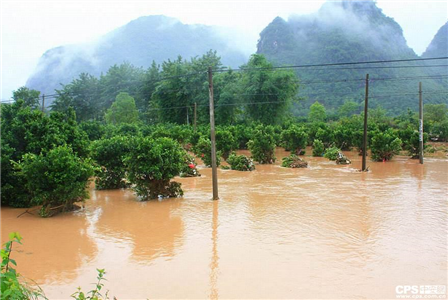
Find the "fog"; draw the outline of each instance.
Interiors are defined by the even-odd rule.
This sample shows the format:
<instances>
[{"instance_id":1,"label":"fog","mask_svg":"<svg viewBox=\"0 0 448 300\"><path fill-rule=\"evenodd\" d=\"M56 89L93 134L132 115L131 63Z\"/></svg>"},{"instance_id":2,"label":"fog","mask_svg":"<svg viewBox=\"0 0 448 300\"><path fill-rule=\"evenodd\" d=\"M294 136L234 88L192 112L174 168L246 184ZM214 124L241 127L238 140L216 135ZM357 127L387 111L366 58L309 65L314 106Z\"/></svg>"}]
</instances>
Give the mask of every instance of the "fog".
<instances>
[{"instance_id":1,"label":"fog","mask_svg":"<svg viewBox=\"0 0 448 300\"><path fill-rule=\"evenodd\" d=\"M9 99L13 90L25 84L30 75L37 70L38 60L49 49L70 44L80 44L82 56L88 58L91 63L95 63L90 46L100 37L140 16L162 14L176 18L186 24L202 24L218 26L220 34L227 39L231 38L230 47L237 46L246 55L255 51L259 33L277 16L287 19L291 14L306 15L317 11L324 1L299 0L295 1L258 1L248 0L208 1L196 0L180 6L178 1L135 1L131 2L115 1L111 2L82 0L78 1L44 1L6 0L1 2L2 43L1 82L1 99ZM394 18L402 27L408 44L419 54L423 52L437 31L447 20L447 1L378 0L377 4L385 14ZM64 54L68 49L60 52L61 58ZM237 37L231 32L238 32ZM89 45L86 50L84 45Z\"/></svg>"}]
</instances>

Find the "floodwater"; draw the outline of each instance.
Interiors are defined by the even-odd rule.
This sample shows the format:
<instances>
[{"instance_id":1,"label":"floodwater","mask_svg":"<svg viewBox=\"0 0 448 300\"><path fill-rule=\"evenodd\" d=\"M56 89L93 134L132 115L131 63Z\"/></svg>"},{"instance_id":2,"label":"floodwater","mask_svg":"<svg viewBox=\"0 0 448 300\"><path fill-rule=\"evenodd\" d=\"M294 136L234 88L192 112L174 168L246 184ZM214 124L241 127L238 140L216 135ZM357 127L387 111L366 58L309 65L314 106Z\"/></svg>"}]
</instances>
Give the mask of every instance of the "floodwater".
<instances>
[{"instance_id":1,"label":"floodwater","mask_svg":"<svg viewBox=\"0 0 448 300\"><path fill-rule=\"evenodd\" d=\"M105 288L119 299L192 298L198 299L323 298L341 299L396 298L396 285L447 285L448 159L426 159L424 166L406 157L396 157L392 162L368 162L371 172L359 173L360 159L355 153L347 153L353 165L339 166L324 158L305 157L309 162L308 169L287 169L279 166L281 159L274 165L258 165L254 172L218 170L220 201L211 201L211 169L201 169L202 177L176 179L184 185L185 197L160 201L138 202L131 190L105 191L92 191L84 210L44 219L28 214L16 218L24 209L1 208L1 235L3 244L9 232L18 231L23 237L23 243L13 254L21 274L36 281L51 299L68 299L79 285L85 290L92 288L96 277L96 268L106 268ZM277 149L277 158L285 157L286 152Z\"/></svg>"}]
</instances>

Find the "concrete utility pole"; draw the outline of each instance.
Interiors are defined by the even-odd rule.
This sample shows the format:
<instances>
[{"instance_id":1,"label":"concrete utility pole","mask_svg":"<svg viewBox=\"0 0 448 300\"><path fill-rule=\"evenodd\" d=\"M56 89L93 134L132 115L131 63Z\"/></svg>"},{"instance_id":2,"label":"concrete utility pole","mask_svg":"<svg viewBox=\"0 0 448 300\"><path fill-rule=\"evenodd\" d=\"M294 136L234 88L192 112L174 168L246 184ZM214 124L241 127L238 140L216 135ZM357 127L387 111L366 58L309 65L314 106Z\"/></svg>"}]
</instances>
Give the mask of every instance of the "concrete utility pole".
<instances>
[{"instance_id":1,"label":"concrete utility pole","mask_svg":"<svg viewBox=\"0 0 448 300\"><path fill-rule=\"evenodd\" d=\"M216 152L215 131L214 108L213 80L212 69L210 66L208 69L209 88L210 110L210 116L211 138L211 147L212 173L213 195L213 200L219 200L218 193L217 169L216 156Z\"/></svg>"},{"instance_id":2,"label":"concrete utility pole","mask_svg":"<svg viewBox=\"0 0 448 300\"><path fill-rule=\"evenodd\" d=\"M363 148L362 167L362 171L366 171L366 165L367 145L367 122L368 110L368 106L369 78L369 74L366 74L365 102L364 115L364 129L363 144Z\"/></svg>"},{"instance_id":3,"label":"concrete utility pole","mask_svg":"<svg viewBox=\"0 0 448 300\"><path fill-rule=\"evenodd\" d=\"M419 160L420 164L423 164L423 108L422 89L422 84L423 83L419 82Z\"/></svg>"}]
</instances>

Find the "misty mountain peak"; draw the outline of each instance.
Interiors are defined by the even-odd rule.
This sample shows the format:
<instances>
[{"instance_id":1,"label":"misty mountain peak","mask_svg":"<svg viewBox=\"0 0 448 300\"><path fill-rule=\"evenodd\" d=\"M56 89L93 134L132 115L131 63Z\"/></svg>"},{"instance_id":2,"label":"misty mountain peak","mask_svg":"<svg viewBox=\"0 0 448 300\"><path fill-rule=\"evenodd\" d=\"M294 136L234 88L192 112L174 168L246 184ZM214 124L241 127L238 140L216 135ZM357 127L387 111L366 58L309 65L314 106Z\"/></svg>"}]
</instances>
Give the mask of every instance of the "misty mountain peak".
<instances>
[{"instance_id":1,"label":"misty mountain peak","mask_svg":"<svg viewBox=\"0 0 448 300\"><path fill-rule=\"evenodd\" d=\"M448 55L448 22L446 22L438 31L429 45L426 50L421 56L427 58L432 57L447 57Z\"/></svg>"}]
</instances>

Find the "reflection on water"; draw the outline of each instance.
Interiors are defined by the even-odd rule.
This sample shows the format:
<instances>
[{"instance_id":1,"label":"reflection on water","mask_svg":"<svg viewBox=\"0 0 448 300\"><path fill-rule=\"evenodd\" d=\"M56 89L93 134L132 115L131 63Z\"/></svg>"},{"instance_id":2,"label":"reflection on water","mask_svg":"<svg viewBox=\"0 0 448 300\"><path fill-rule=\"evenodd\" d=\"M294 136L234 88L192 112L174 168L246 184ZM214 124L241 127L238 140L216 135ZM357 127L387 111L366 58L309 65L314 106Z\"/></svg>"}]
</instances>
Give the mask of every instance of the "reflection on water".
<instances>
[{"instance_id":1,"label":"reflection on water","mask_svg":"<svg viewBox=\"0 0 448 300\"><path fill-rule=\"evenodd\" d=\"M447 281L447 228L448 160L426 159L424 165L404 157L398 157L389 163L369 162L371 173L356 172L361 166L360 157L354 152L344 153L353 161L352 165L340 166L323 158L305 157L309 162L308 169L289 169L278 166L287 152L277 150L278 162L274 165L258 165L255 172L219 171L220 201L211 201L211 169L202 169L200 178L180 178L186 195L182 198L138 203L131 191L93 191L84 211L43 219L27 215L15 218L22 210L2 209L2 242L9 231L19 231L24 237L24 245L16 255L20 272L41 284L51 298L67 299L79 284L86 289L95 277L95 268L106 268L107 286L118 299L159 298L395 298L395 285L444 285Z\"/></svg>"}]
</instances>

